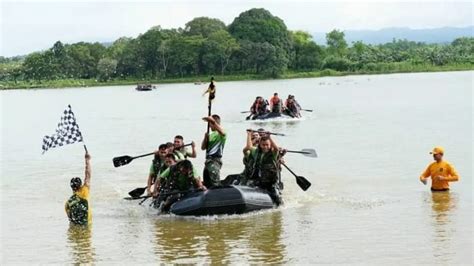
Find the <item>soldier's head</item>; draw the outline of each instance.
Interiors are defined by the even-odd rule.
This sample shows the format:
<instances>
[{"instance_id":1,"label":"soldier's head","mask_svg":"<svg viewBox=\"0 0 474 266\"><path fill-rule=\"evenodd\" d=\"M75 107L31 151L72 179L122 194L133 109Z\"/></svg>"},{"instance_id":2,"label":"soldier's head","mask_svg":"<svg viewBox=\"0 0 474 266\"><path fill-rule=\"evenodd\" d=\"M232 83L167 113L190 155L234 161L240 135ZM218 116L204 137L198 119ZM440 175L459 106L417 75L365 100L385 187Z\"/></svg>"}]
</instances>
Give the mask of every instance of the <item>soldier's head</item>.
<instances>
[{"instance_id":1,"label":"soldier's head","mask_svg":"<svg viewBox=\"0 0 474 266\"><path fill-rule=\"evenodd\" d=\"M184 138L180 135L176 135L174 139L174 146L175 148L179 148L183 146L184 144Z\"/></svg>"},{"instance_id":2,"label":"soldier's head","mask_svg":"<svg viewBox=\"0 0 474 266\"><path fill-rule=\"evenodd\" d=\"M70 180L70 184L71 188L74 192L79 190L79 189L82 185L82 180L78 177L74 177Z\"/></svg>"},{"instance_id":3,"label":"soldier's head","mask_svg":"<svg viewBox=\"0 0 474 266\"><path fill-rule=\"evenodd\" d=\"M260 138L259 145L260 150L265 153L270 151L271 149L271 142L269 137L265 136Z\"/></svg>"},{"instance_id":4,"label":"soldier's head","mask_svg":"<svg viewBox=\"0 0 474 266\"><path fill-rule=\"evenodd\" d=\"M161 144L158 149L158 150L155 154L155 158L160 157L158 158L164 159L167 154L167 148L166 144Z\"/></svg>"},{"instance_id":5,"label":"soldier's head","mask_svg":"<svg viewBox=\"0 0 474 266\"><path fill-rule=\"evenodd\" d=\"M165 157L165 161L164 161L166 166L169 167L175 164L176 164L176 160L173 154L167 154Z\"/></svg>"},{"instance_id":6,"label":"soldier's head","mask_svg":"<svg viewBox=\"0 0 474 266\"><path fill-rule=\"evenodd\" d=\"M221 123L221 119L219 115L215 114L213 114L212 117L216 122L216 123L220 125Z\"/></svg>"},{"instance_id":7,"label":"soldier's head","mask_svg":"<svg viewBox=\"0 0 474 266\"><path fill-rule=\"evenodd\" d=\"M177 163L177 168L179 172L183 175L189 176L193 171L193 167L192 163L188 160L184 160Z\"/></svg>"},{"instance_id":8,"label":"soldier's head","mask_svg":"<svg viewBox=\"0 0 474 266\"><path fill-rule=\"evenodd\" d=\"M170 142L168 142L165 144L167 148L167 152L169 153L173 153L174 151L174 144Z\"/></svg>"}]
</instances>

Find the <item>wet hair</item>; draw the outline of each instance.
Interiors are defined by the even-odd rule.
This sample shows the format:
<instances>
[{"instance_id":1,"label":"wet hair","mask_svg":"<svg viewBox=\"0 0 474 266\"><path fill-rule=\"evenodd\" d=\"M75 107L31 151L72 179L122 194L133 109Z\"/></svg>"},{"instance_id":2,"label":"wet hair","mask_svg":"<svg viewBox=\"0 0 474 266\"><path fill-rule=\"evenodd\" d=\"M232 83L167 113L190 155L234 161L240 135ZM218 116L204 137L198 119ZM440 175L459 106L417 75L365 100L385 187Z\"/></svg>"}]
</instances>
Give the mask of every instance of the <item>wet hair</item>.
<instances>
[{"instance_id":1,"label":"wet hair","mask_svg":"<svg viewBox=\"0 0 474 266\"><path fill-rule=\"evenodd\" d=\"M78 177L73 177L70 181L70 185L73 190L73 191L77 191L82 185L82 180Z\"/></svg>"},{"instance_id":2,"label":"wet hair","mask_svg":"<svg viewBox=\"0 0 474 266\"><path fill-rule=\"evenodd\" d=\"M179 135L177 135L173 138L178 139L184 140L183 136Z\"/></svg>"},{"instance_id":3,"label":"wet hair","mask_svg":"<svg viewBox=\"0 0 474 266\"><path fill-rule=\"evenodd\" d=\"M162 144L159 146L159 150L167 149L167 145L166 144Z\"/></svg>"},{"instance_id":4,"label":"wet hair","mask_svg":"<svg viewBox=\"0 0 474 266\"><path fill-rule=\"evenodd\" d=\"M183 160L177 163L177 168L179 169L183 168L187 170L191 170L193 169L193 165L192 165L191 161L187 160Z\"/></svg>"},{"instance_id":5,"label":"wet hair","mask_svg":"<svg viewBox=\"0 0 474 266\"><path fill-rule=\"evenodd\" d=\"M269 140L271 139L267 136L262 137L260 138L260 142L263 142Z\"/></svg>"},{"instance_id":6,"label":"wet hair","mask_svg":"<svg viewBox=\"0 0 474 266\"><path fill-rule=\"evenodd\" d=\"M174 160L175 162L176 160L176 159L174 155L175 154L170 154L172 153L168 154L165 156L165 159L169 158Z\"/></svg>"},{"instance_id":7,"label":"wet hair","mask_svg":"<svg viewBox=\"0 0 474 266\"><path fill-rule=\"evenodd\" d=\"M275 92L274 95L275 96L277 96L279 94Z\"/></svg>"},{"instance_id":8,"label":"wet hair","mask_svg":"<svg viewBox=\"0 0 474 266\"><path fill-rule=\"evenodd\" d=\"M165 144L167 148L174 147L174 144L170 142L168 142Z\"/></svg>"},{"instance_id":9,"label":"wet hair","mask_svg":"<svg viewBox=\"0 0 474 266\"><path fill-rule=\"evenodd\" d=\"M216 114L214 114L213 113L212 118L214 118L215 121L219 124L220 124L221 120L220 116Z\"/></svg>"},{"instance_id":10,"label":"wet hair","mask_svg":"<svg viewBox=\"0 0 474 266\"><path fill-rule=\"evenodd\" d=\"M260 128L256 131L260 132L264 132L266 131L262 128Z\"/></svg>"}]
</instances>

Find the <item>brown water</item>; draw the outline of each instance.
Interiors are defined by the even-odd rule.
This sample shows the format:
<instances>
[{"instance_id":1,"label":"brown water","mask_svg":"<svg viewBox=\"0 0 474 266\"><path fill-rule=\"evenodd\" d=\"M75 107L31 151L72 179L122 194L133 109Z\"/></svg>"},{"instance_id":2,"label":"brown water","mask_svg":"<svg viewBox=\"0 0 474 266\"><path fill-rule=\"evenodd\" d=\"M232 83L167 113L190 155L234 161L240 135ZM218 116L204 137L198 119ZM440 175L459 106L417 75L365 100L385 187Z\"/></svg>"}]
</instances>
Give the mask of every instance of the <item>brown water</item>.
<instances>
[{"instance_id":1,"label":"brown water","mask_svg":"<svg viewBox=\"0 0 474 266\"><path fill-rule=\"evenodd\" d=\"M472 90L473 72L447 72L266 81L220 82L213 110L221 115L228 134L224 155L223 176L242 171L241 150L245 143L245 129L262 127L289 135L275 139L281 146L292 149L315 148L320 156L316 159L290 154L286 156L287 164L297 173L306 177L313 185L307 192L301 191L288 172L283 171L285 206L280 209L239 216L188 218L169 216L158 217L146 202L143 206L122 199L130 190L145 185L150 158L137 159L125 167L114 168L110 159L120 155L136 155L152 151L162 142L170 141L176 133L184 135L185 141L194 140L199 143L207 126L199 118L207 113L206 99L200 96L206 87L189 84L160 85L152 92L137 92L130 86L53 90L1 91L1 242L0 264L61 264L84 263L102 264L211 263L274 263L297 264L321 263L344 264L472 264L472 164ZM63 208L64 202L70 195L69 178L83 175L83 147L77 144L51 150L41 156L42 136L53 133L61 113L68 104L72 105L92 157L92 171L91 202L93 210L93 225L88 229L69 227ZM276 121L258 124L246 121L240 111L246 110L257 94L268 98L275 90L283 96L294 94L304 108L316 110L299 121ZM447 160L452 162L461 176L460 182L452 184L449 193L432 193L418 181L418 177L431 160L428 152L435 145L445 146ZM201 172L203 163L203 152L193 161Z\"/></svg>"}]
</instances>

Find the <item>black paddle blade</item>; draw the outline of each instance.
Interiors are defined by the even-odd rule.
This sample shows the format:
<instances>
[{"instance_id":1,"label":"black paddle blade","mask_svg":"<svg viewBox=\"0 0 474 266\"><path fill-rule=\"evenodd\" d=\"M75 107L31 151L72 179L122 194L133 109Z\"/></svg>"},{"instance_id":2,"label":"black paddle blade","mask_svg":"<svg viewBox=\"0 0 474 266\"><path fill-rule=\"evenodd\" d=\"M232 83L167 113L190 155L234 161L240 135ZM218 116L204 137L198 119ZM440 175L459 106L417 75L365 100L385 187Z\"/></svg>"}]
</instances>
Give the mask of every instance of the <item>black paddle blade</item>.
<instances>
[{"instance_id":1,"label":"black paddle blade","mask_svg":"<svg viewBox=\"0 0 474 266\"><path fill-rule=\"evenodd\" d=\"M235 185L235 183L239 184L240 183L241 175L239 174L232 174L234 175L229 175L223 180L221 180L221 185L227 186L228 185Z\"/></svg>"},{"instance_id":2,"label":"black paddle blade","mask_svg":"<svg viewBox=\"0 0 474 266\"><path fill-rule=\"evenodd\" d=\"M294 176L296 177L296 181L300 188L304 191L306 191L311 185L311 184L307 179L302 176Z\"/></svg>"},{"instance_id":3,"label":"black paddle blade","mask_svg":"<svg viewBox=\"0 0 474 266\"><path fill-rule=\"evenodd\" d=\"M141 196L145 191L147 187L142 187L144 188L137 188L133 190L128 193L132 198L137 198Z\"/></svg>"},{"instance_id":4,"label":"black paddle blade","mask_svg":"<svg viewBox=\"0 0 474 266\"><path fill-rule=\"evenodd\" d=\"M302 149L303 154L306 156L316 158L318 157L316 151L313 149Z\"/></svg>"},{"instance_id":5,"label":"black paddle blade","mask_svg":"<svg viewBox=\"0 0 474 266\"><path fill-rule=\"evenodd\" d=\"M113 158L113 163L114 167L118 167L129 163L134 159L130 156L129 156L125 155L127 156L122 156Z\"/></svg>"}]
</instances>

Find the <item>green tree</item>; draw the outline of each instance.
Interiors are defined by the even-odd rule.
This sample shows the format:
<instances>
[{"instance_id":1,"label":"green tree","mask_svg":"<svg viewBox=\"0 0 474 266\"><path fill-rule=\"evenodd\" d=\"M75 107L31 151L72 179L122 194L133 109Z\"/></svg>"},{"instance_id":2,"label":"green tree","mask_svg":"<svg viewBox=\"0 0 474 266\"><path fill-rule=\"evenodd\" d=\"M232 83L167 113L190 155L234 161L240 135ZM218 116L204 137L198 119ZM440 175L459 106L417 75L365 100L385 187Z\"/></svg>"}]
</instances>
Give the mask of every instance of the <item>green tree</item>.
<instances>
[{"instance_id":1,"label":"green tree","mask_svg":"<svg viewBox=\"0 0 474 266\"><path fill-rule=\"evenodd\" d=\"M237 42L227 31L223 30L219 30L210 35L204 43L204 50L208 52L204 52L203 61L208 65L219 65L219 69L221 74L223 75L231 57L239 48L239 44Z\"/></svg>"},{"instance_id":2,"label":"green tree","mask_svg":"<svg viewBox=\"0 0 474 266\"><path fill-rule=\"evenodd\" d=\"M328 52L331 56L332 55L340 57L344 57L346 55L347 51L347 43L344 38L344 31L334 30L326 34L326 39L328 47Z\"/></svg>"},{"instance_id":3,"label":"green tree","mask_svg":"<svg viewBox=\"0 0 474 266\"><path fill-rule=\"evenodd\" d=\"M99 80L102 81L107 81L116 73L117 61L117 60L109 58L103 58L101 59L100 59L97 66L98 76Z\"/></svg>"},{"instance_id":4,"label":"green tree","mask_svg":"<svg viewBox=\"0 0 474 266\"><path fill-rule=\"evenodd\" d=\"M301 31L291 32L294 45L294 55L291 59L291 67L294 69L304 70L308 70L320 68L324 54L323 53L323 49L319 46L312 40L312 37L309 33Z\"/></svg>"},{"instance_id":5,"label":"green tree","mask_svg":"<svg viewBox=\"0 0 474 266\"><path fill-rule=\"evenodd\" d=\"M204 17L197 17L199 18L195 18L187 23L186 24L184 30L184 34L188 36L199 35L200 35L205 38L218 31L225 30L226 28L225 24L221 20L212 18Z\"/></svg>"},{"instance_id":6,"label":"green tree","mask_svg":"<svg viewBox=\"0 0 474 266\"><path fill-rule=\"evenodd\" d=\"M273 15L268 11L262 8L254 8L240 14L229 26L229 31L233 37L239 40L245 40L257 43L262 43L267 42L275 46L282 47L288 55L292 47L290 35L284 22L279 18Z\"/></svg>"}]
</instances>

